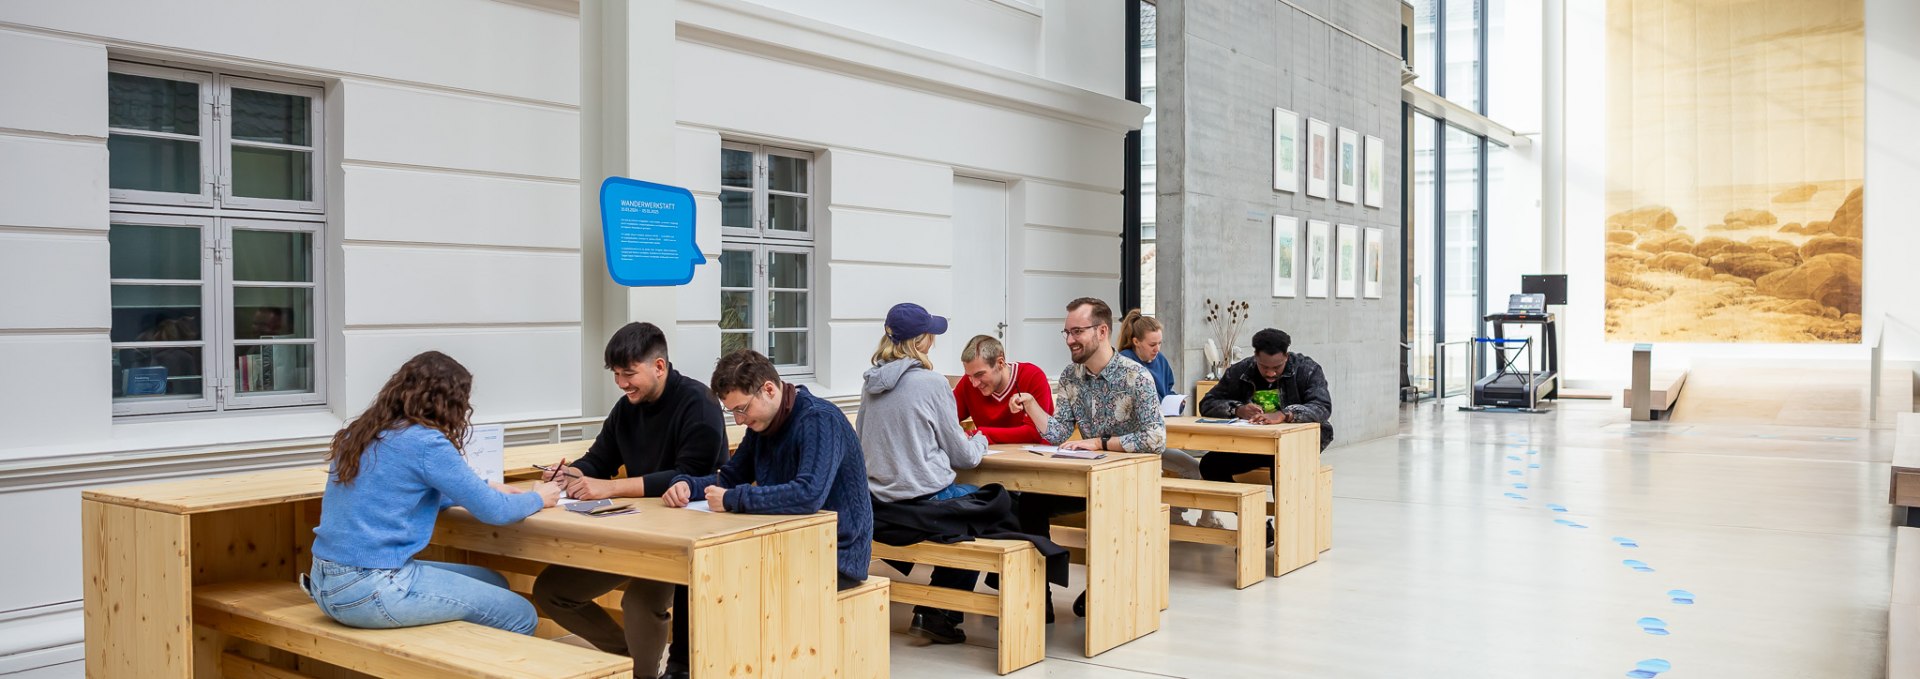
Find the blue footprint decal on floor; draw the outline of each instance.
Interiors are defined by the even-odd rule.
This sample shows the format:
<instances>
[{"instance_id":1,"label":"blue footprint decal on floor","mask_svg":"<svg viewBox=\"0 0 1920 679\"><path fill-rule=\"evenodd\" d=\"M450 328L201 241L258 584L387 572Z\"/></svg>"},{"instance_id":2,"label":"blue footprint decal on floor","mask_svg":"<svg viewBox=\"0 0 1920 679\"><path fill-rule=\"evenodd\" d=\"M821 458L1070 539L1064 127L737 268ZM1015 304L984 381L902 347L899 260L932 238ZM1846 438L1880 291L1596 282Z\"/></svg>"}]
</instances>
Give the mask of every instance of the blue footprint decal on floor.
<instances>
[{"instance_id":1,"label":"blue footprint decal on floor","mask_svg":"<svg viewBox=\"0 0 1920 679\"><path fill-rule=\"evenodd\" d=\"M1562 505L1549 503L1545 506L1550 510L1557 513L1564 513L1568 511L1568 509Z\"/></svg>"},{"instance_id":2,"label":"blue footprint decal on floor","mask_svg":"<svg viewBox=\"0 0 1920 679\"><path fill-rule=\"evenodd\" d=\"M1583 529L1588 527L1585 525L1566 519L1556 519L1554 523L1572 528Z\"/></svg>"},{"instance_id":3,"label":"blue footprint decal on floor","mask_svg":"<svg viewBox=\"0 0 1920 679\"><path fill-rule=\"evenodd\" d=\"M1523 490L1529 488L1528 484L1524 483L1513 483L1512 487Z\"/></svg>"},{"instance_id":4,"label":"blue footprint decal on floor","mask_svg":"<svg viewBox=\"0 0 1920 679\"><path fill-rule=\"evenodd\" d=\"M1622 562L1625 565L1637 572L1655 572L1655 570L1642 561L1629 559Z\"/></svg>"},{"instance_id":5,"label":"blue footprint decal on floor","mask_svg":"<svg viewBox=\"0 0 1920 679\"><path fill-rule=\"evenodd\" d=\"M1508 470L1506 474L1513 476L1519 476L1524 475L1522 471L1516 469L1514 470Z\"/></svg>"},{"instance_id":6,"label":"blue footprint decal on floor","mask_svg":"<svg viewBox=\"0 0 1920 679\"><path fill-rule=\"evenodd\" d=\"M1672 603L1682 605L1691 605L1695 602L1695 598L1693 594L1687 590L1675 589L1667 592L1667 596L1669 596Z\"/></svg>"},{"instance_id":7,"label":"blue footprint decal on floor","mask_svg":"<svg viewBox=\"0 0 1920 679\"><path fill-rule=\"evenodd\" d=\"M1520 495L1519 493L1508 492L1503 494L1505 497L1516 500L1526 500L1525 496Z\"/></svg>"},{"instance_id":8,"label":"blue footprint decal on floor","mask_svg":"<svg viewBox=\"0 0 1920 679\"><path fill-rule=\"evenodd\" d=\"M1508 455L1505 459L1512 461L1520 461L1523 459L1519 456L1515 455Z\"/></svg>"},{"instance_id":9,"label":"blue footprint decal on floor","mask_svg":"<svg viewBox=\"0 0 1920 679\"><path fill-rule=\"evenodd\" d=\"M1540 469L1541 465L1538 463L1530 463L1527 468L1534 469Z\"/></svg>"},{"instance_id":10,"label":"blue footprint decal on floor","mask_svg":"<svg viewBox=\"0 0 1920 679\"><path fill-rule=\"evenodd\" d=\"M1666 636L1671 633L1666 627L1666 623L1661 619L1653 617L1643 617L1636 622L1645 633L1657 636Z\"/></svg>"},{"instance_id":11,"label":"blue footprint decal on floor","mask_svg":"<svg viewBox=\"0 0 1920 679\"><path fill-rule=\"evenodd\" d=\"M1671 663L1663 659L1654 658L1641 661L1635 665L1635 669L1627 672L1626 676L1636 679L1652 679L1661 673L1671 670Z\"/></svg>"},{"instance_id":12,"label":"blue footprint decal on floor","mask_svg":"<svg viewBox=\"0 0 1920 679\"><path fill-rule=\"evenodd\" d=\"M1636 541L1629 538L1621 537L1613 537L1612 541L1622 547L1629 548L1636 548L1639 546Z\"/></svg>"}]
</instances>

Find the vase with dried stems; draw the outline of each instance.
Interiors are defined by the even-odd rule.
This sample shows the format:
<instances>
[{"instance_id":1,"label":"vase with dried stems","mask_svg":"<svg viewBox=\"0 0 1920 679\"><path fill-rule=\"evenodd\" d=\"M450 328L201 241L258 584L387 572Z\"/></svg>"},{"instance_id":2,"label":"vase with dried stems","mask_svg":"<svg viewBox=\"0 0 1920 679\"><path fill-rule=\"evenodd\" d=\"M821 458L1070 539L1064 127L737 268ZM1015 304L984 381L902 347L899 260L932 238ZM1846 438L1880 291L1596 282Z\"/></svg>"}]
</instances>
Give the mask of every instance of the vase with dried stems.
<instances>
[{"instance_id":1,"label":"vase with dried stems","mask_svg":"<svg viewBox=\"0 0 1920 679\"><path fill-rule=\"evenodd\" d=\"M1227 300L1224 305L1207 298L1205 302L1206 320L1213 334L1212 339L1220 352L1216 355L1209 355L1211 375L1216 378L1224 374L1227 367L1233 364L1236 358L1239 331L1250 316L1250 303L1239 300Z\"/></svg>"}]
</instances>

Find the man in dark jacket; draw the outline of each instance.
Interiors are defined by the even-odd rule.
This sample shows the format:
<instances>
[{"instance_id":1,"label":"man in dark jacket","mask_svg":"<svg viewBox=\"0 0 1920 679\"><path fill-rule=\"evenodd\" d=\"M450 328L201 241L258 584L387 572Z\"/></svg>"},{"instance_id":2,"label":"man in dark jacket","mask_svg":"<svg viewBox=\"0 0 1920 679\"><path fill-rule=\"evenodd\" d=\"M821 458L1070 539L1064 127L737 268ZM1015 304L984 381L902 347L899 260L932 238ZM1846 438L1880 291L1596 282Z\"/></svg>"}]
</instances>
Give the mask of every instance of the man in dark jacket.
<instances>
[{"instance_id":1,"label":"man in dark jacket","mask_svg":"<svg viewBox=\"0 0 1920 679\"><path fill-rule=\"evenodd\" d=\"M1256 355L1230 366L1220 380L1202 399L1200 410L1203 416L1221 418L1232 417L1264 424L1299 422L1319 423L1322 450L1332 442L1333 431L1329 421L1332 407L1329 388L1321 367L1309 357L1289 352L1291 338L1281 330L1268 328L1255 333L1252 342ZM1201 473L1206 480L1231 481L1234 475L1273 465L1272 456L1225 452L1210 452L1201 458Z\"/></svg>"},{"instance_id":2,"label":"man in dark jacket","mask_svg":"<svg viewBox=\"0 0 1920 679\"><path fill-rule=\"evenodd\" d=\"M674 370L669 362L666 338L659 328L649 323L630 323L615 333L605 349L605 364L626 396L615 403L600 432L584 456L565 468L545 474L565 485L570 498L660 497L676 475L707 475L726 459L727 437L720 409L705 385ZM555 565L540 573L532 588L534 603L543 614L603 651L633 657L636 677L653 677L659 669L662 650L667 650L666 677L684 676L688 669L687 587ZM594 600L623 584L627 586L622 601L624 626L615 622ZM670 648L668 640L669 618L672 629ZM624 468L626 478L614 478Z\"/></svg>"}]
</instances>

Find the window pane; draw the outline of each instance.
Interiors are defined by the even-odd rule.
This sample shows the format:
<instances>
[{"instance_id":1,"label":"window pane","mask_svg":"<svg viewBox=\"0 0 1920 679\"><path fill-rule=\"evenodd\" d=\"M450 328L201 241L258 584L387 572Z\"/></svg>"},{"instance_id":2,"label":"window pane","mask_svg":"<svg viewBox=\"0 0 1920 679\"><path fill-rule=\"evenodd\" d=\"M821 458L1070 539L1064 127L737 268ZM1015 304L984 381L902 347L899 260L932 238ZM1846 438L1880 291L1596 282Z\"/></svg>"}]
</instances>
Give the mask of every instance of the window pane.
<instances>
[{"instance_id":1,"label":"window pane","mask_svg":"<svg viewBox=\"0 0 1920 679\"><path fill-rule=\"evenodd\" d=\"M1443 96L1476 112L1482 111L1479 96L1481 68L1480 53L1480 0L1445 0L1445 81Z\"/></svg>"},{"instance_id":2,"label":"window pane","mask_svg":"<svg viewBox=\"0 0 1920 679\"><path fill-rule=\"evenodd\" d=\"M266 392L311 392L313 388L313 345L296 345L246 346L236 347L233 385L241 394L256 394Z\"/></svg>"},{"instance_id":3,"label":"window pane","mask_svg":"<svg viewBox=\"0 0 1920 679\"><path fill-rule=\"evenodd\" d=\"M722 355L741 349L751 349L751 333L723 333L721 336L721 351Z\"/></svg>"},{"instance_id":4,"label":"window pane","mask_svg":"<svg viewBox=\"0 0 1920 679\"><path fill-rule=\"evenodd\" d=\"M198 142L114 134L109 134L110 188L193 194L201 194L200 148Z\"/></svg>"},{"instance_id":5,"label":"window pane","mask_svg":"<svg viewBox=\"0 0 1920 679\"><path fill-rule=\"evenodd\" d=\"M248 90L235 88L232 92L231 103L233 117L231 135L236 140L265 142L298 146L311 146L311 100L306 97L277 93Z\"/></svg>"},{"instance_id":6,"label":"window pane","mask_svg":"<svg viewBox=\"0 0 1920 679\"><path fill-rule=\"evenodd\" d=\"M234 145L231 152L232 167L233 195L240 197L302 201L311 200L311 152L259 148Z\"/></svg>"},{"instance_id":7,"label":"window pane","mask_svg":"<svg viewBox=\"0 0 1920 679\"><path fill-rule=\"evenodd\" d=\"M774 155L769 155L769 190L802 193L808 193L808 160Z\"/></svg>"},{"instance_id":8,"label":"window pane","mask_svg":"<svg viewBox=\"0 0 1920 679\"><path fill-rule=\"evenodd\" d=\"M724 250L721 259L721 288L753 288L753 252L748 250Z\"/></svg>"},{"instance_id":9,"label":"window pane","mask_svg":"<svg viewBox=\"0 0 1920 679\"><path fill-rule=\"evenodd\" d=\"M129 398L175 396L201 396L204 392L202 349L197 347L166 347L160 348L119 349L112 351L112 393L114 398Z\"/></svg>"},{"instance_id":10,"label":"window pane","mask_svg":"<svg viewBox=\"0 0 1920 679\"><path fill-rule=\"evenodd\" d=\"M1436 37L1438 20L1438 0L1413 0L1414 9L1413 42L1412 53L1409 58L1411 65L1418 76L1413 84L1430 92L1438 93L1437 77L1439 66Z\"/></svg>"},{"instance_id":11,"label":"window pane","mask_svg":"<svg viewBox=\"0 0 1920 679\"><path fill-rule=\"evenodd\" d=\"M113 285L111 289L111 322L110 339L114 342L188 342L201 340L201 311L202 291L199 285L181 286Z\"/></svg>"},{"instance_id":12,"label":"window pane","mask_svg":"<svg viewBox=\"0 0 1920 679\"><path fill-rule=\"evenodd\" d=\"M772 195L767 197L769 202L768 227L773 231L804 232L808 231L807 208L807 198L790 196Z\"/></svg>"},{"instance_id":13,"label":"window pane","mask_svg":"<svg viewBox=\"0 0 1920 679\"><path fill-rule=\"evenodd\" d=\"M723 329L753 329L753 320L751 314L751 302L752 294L749 290L741 292L721 292L721 311L719 323L719 327Z\"/></svg>"},{"instance_id":14,"label":"window pane","mask_svg":"<svg viewBox=\"0 0 1920 679\"><path fill-rule=\"evenodd\" d=\"M233 233L234 280L268 282L312 282L311 257L313 234L302 232L265 231L236 229Z\"/></svg>"},{"instance_id":15,"label":"window pane","mask_svg":"<svg viewBox=\"0 0 1920 679\"><path fill-rule=\"evenodd\" d=\"M807 292L769 292L769 300L770 328L807 328Z\"/></svg>"},{"instance_id":16,"label":"window pane","mask_svg":"<svg viewBox=\"0 0 1920 679\"><path fill-rule=\"evenodd\" d=\"M110 225L110 277L122 279L198 280L201 276L201 248L199 228L119 224Z\"/></svg>"},{"instance_id":17,"label":"window pane","mask_svg":"<svg viewBox=\"0 0 1920 679\"><path fill-rule=\"evenodd\" d=\"M109 73L109 127L193 135L199 135L198 121L200 113L198 84L122 73Z\"/></svg>"},{"instance_id":18,"label":"window pane","mask_svg":"<svg viewBox=\"0 0 1920 679\"><path fill-rule=\"evenodd\" d=\"M235 286L234 291L234 314L233 322L235 339L313 338L312 290L307 288L256 288Z\"/></svg>"},{"instance_id":19,"label":"window pane","mask_svg":"<svg viewBox=\"0 0 1920 679\"><path fill-rule=\"evenodd\" d=\"M768 334L769 340L768 355L772 363L778 366L788 366L805 365L808 361L806 344L808 332L803 331L775 332Z\"/></svg>"},{"instance_id":20,"label":"window pane","mask_svg":"<svg viewBox=\"0 0 1920 679\"><path fill-rule=\"evenodd\" d=\"M768 287L775 288L800 289L809 288L807 270L809 255L805 253L783 252L770 252L769 257L769 280Z\"/></svg>"},{"instance_id":21,"label":"window pane","mask_svg":"<svg viewBox=\"0 0 1920 679\"><path fill-rule=\"evenodd\" d=\"M1413 333L1415 373L1420 382L1417 386L1422 392L1430 395L1437 388L1438 362L1444 358L1435 348L1438 337L1435 285L1436 181L1436 120L1423 114L1415 113L1411 131L1414 141L1412 149L1414 177L1410 199L1413 205L1413 272L1408 291L1414 301Z\"/></svg>"},{"instance_id":22,"label":"window pane","mask_svg":"<svg viewBox=\"0 0 1920 679\"><path fill-rule=\"evenodd\" d=\"M722 149L721 185L749 189L753 188L752 152L732 149Z\"/></svg>"},{"instance_id":23,"label":"window pane","mask_svg":"<svg viewBox=\"0 0 1920 679\"><path fill-rule=\"evenodd\" d=\"M1442 179L1439 189L1444 205L1442 246L1445 250L1441 284L1444 296L1444 336L1451 341L1466 340L1480 333L1482 312L1479 294L1480 248L1479 238L1481 169L1480 164L1481 138L1448 125L1444 125ZM1485 373L1486 361L1480 363Z\"/></svg>"},{"instance_id":24,"label":"window pane","mask_svg":"<svg viewBox=\"0 0 1920 679\"><path fill-rule=\"evenodd\" d=\"M724 190L720 193L722 227L754 228L752 216L752 196L751 192Z\"/></svg>"}]
</instances>

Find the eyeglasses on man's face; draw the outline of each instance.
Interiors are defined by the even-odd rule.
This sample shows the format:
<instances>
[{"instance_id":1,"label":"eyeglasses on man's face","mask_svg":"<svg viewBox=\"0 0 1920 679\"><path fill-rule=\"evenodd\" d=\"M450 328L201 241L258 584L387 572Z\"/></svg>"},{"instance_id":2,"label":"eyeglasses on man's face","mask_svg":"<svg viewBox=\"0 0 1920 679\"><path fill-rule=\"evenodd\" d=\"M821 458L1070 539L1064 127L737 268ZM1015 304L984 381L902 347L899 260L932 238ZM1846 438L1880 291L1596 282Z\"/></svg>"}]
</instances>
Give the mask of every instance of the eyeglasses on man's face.
<instances>
[{"instance_id":1,"label":"eyeglasses on man's face","mask_svg":"<svg viewBox=\"0 0 1920 679\"><path fill-rule=\"evenodd\" d=\"M1062 330L1061 333L1065 338L1074 338L1086 333L1098 326L1090 325L1089 326L1069 327Z\"/></svg>"}]
</instances>

